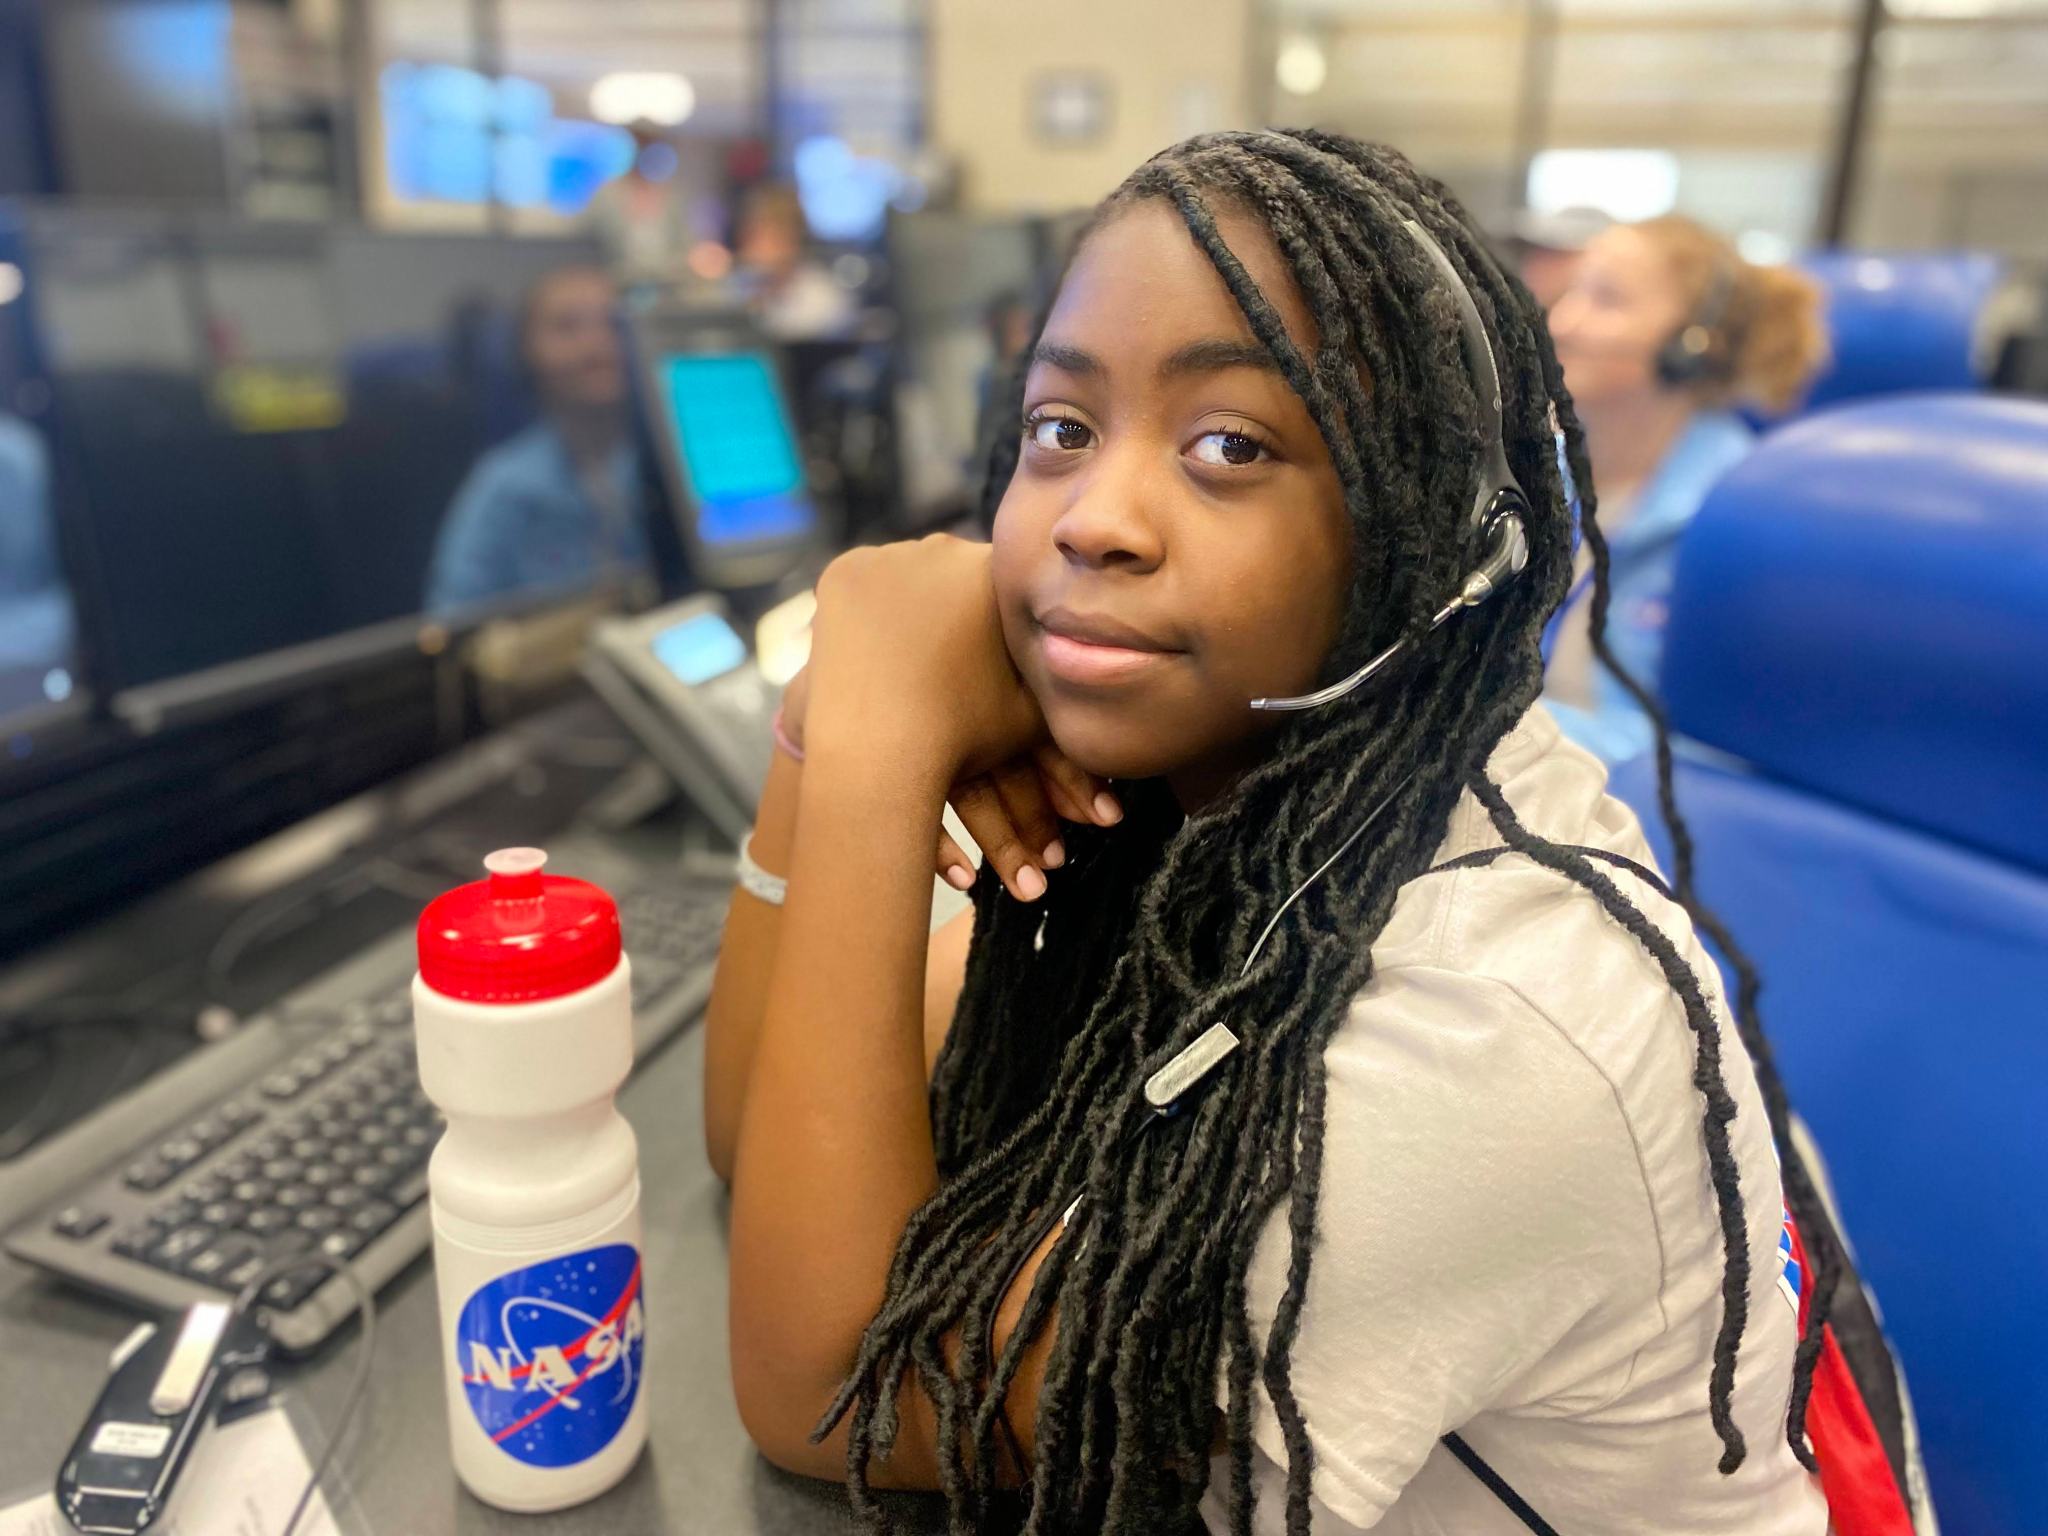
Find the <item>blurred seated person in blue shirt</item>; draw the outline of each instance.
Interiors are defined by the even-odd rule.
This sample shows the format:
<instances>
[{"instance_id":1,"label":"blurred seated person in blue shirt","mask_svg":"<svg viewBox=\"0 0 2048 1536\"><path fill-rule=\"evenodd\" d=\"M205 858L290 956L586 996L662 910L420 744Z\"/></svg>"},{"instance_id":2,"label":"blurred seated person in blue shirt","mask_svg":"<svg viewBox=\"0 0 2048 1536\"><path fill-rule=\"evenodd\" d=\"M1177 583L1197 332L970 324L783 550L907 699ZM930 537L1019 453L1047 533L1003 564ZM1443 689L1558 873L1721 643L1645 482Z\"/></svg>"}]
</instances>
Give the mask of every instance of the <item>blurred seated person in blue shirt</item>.
<instances>
[{"instance_id":1,"label":"blurred seated person in blue shirt","mask_svg":"<svg viewBox=\"0 0 2048 1536\"><path fill-rule=\"evenodd\" d=\"M595 266L570 266L546 274L529 292L522 308L518 349L539 400L541 420L482 455L464 480L441 527L428 584L426 608L438 614L515 593L587 587L605 580L628 580L650 569L641 482L631 437L626 368L615 316L617 292L613 279Z\"/></svg>"},{"instance_id":2,"label":"blurred seated person in blue shirt","mask_svg":"<svg viewBox=\"0 0 2048 1536\"><path fill-rule=\"evenodd\" d=\"M1820 290L1810 278L1788 267L1751 265L1726 239L1687 218L1668 216L1637 224L1613 226L1590 240L1568 286L1548 313L1556 351L1586 435L1598 496L1598 519L1611 547L1613 597L1605 632L1615 656L1634 678L1656 691L1668 602L1681 534L1716 481L1752 449L1755 434L1734 411L1739 403L1779 412L1796 402L1828 356ZM1581 547L1574 591L1550 623L1545 701L1568 735L1612 763L1634 756L1653 740L1649 721L1592 653L1588 615L1590 554Z\"/></svg>"},{"instance_id":3,"label":"blurred seated person in blue shirt","mask_svg":"<svg viewBox=\"0 0 2048 1536\"><path fill-rule=\"evenodd\" d=\"M0 414L0 675L21 672L33 675L59 667L69 659L73 641L73 606L60 571L49 491L48 459L42 439L33 427L16 417ZM0 710L19 701L0 698Z\"/></svg>"}]
</instances>

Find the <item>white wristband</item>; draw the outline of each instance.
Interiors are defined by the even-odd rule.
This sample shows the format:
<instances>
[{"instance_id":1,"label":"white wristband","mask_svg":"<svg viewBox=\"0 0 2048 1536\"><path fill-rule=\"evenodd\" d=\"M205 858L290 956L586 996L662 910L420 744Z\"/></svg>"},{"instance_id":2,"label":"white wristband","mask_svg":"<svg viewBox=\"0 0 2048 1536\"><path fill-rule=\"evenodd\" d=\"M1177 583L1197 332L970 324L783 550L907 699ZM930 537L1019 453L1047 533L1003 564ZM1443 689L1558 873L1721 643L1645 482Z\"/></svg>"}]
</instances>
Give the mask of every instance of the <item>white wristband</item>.
<instances>
[{"instance_id":1,"label":"white wristband","mask_svg":"<svg viewBox=\"0 0 2048 1536\"><path fill-rule=\"evenodd\" d=\"M781 906L785 904L788 884L786 878L771 874L756 863L751 854L752 831L740 843L737 859L737 875L740 886L756 899L768 905Z\"/></svg>"}]
</instances>

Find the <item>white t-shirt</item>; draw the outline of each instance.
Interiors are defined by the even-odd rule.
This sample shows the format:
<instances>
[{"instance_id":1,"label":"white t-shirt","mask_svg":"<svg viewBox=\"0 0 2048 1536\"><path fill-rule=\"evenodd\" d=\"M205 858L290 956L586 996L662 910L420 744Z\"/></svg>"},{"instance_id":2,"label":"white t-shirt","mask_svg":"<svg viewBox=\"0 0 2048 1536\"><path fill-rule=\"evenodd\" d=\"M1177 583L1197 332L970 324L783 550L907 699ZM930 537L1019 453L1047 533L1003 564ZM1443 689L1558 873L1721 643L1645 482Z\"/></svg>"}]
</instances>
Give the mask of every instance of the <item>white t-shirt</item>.
<instances>
[{"instance_id":1,"label":"white t-shirt","mask_svg":"<svg viewBox=\"0 0 2048 1536\"><path fill-rule=\"evenodd\" d=\"M1707 1407L1711 1349L1721 1315L1722 1249L1694 1085L1694 1043L1678 1002L1652 958L1580 887L1516 854L1485 866L1419 877L1404 887L1375 949L1376 971L1327 1049L1328 1105L1315 1254L1290 1373L1314 1451L1313 1529L1321 1536L1354 1532L1526 1536L1526 1528L1437 1441L1455 1429L1563 1536L1736 1533L1746 1536L1822 1536L1828 1520L1818 1484L1794 1460L1783 1434L1795 1337L1794 1303L1780 1278L1781 1192L1764 1107L1713 968L1682 911L1633 875L1599 863L1699 972L1722 1026L1722 1071L1739 1110L1730 1128L1747 1218L1752 1276L1732 1407L1750 1454L1736 1475L1723 1477ZM1538 706L1499 744L1488 769L1525 825L1554 842L1603 848L1648 865L1653 861L1633 812L1605 793L1605 771ZM1286 1450L1264 1387L1254 1387L1256 1531L1283 1532ZM1285 1283L1289 1246L1284 1205L1263 1233L1249 1276L1254 1338L1262 1344ZM1469 791L1454 812L1437 863L1503 841ZM1211 1531L1227 1531L1228 1458L1218 1457L1202 1510Z\"/></svg>"}]
</instances>

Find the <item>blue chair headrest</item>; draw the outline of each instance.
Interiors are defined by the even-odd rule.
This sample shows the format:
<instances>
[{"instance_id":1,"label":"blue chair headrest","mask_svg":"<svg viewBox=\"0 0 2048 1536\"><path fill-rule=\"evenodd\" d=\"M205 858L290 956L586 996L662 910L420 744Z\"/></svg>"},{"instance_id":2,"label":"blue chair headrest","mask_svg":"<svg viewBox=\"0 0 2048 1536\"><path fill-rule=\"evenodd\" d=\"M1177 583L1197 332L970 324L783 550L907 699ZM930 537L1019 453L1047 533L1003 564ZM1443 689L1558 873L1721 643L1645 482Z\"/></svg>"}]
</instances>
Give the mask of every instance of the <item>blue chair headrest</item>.
<instances>
[{"instance_id":1,"label":"blue chair headrest","mask_svg":"<svg viewBox=\"0 0 2048 1536\"><path fill-rule=\"evenodd\" d=\"M1805 410L1847 398L1908 391L1973 389L1983 382L1972 355L1979 315L2004 278L2004 265L1996 255L1965 252L1901 256L1829 251L1809 254L1798 263L1825 288L1832 360L1807 394Z\"/></svg>"},{"instance_id":2,"label":"blue chair headrest","mask_svg":"<svg viewBox=\"0 0 2048 1536\"><path fill-rule=\"evenodd\" d=\"M1797 422L1768 437L1718 484L1687 531L1676 570L1661 682L1677 731L1745 760L1766 774L2048 871L2048 403L1981 395L1919 395L1851 405Z\"/></svg>"}]
</instances>

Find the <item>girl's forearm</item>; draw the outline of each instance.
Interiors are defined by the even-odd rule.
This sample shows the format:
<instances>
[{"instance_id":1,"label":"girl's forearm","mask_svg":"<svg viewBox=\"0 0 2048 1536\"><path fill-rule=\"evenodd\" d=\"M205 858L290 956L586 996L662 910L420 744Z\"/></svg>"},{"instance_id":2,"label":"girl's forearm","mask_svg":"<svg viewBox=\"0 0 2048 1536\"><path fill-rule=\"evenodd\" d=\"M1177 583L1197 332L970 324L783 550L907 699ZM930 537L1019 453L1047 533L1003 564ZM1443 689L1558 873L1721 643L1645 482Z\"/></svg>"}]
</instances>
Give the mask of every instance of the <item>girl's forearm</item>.
<instances>
[{"instance_id":1,"label":"girl's forearm","mask_svg":"<svg viewBox=\"0 0 2048 1536\"><path fill-rule=\"evenodd\" d=\"M782 926L782 910L736 888L730 902L706 1016L704 1118L707 1157L718 1177L729 1182L745 1094ZM786 752L773 754L750 847L754 861L771 874L787 877L795 835L801 768Z\"/></svg>"},{"instance_id":2,"label":"girl's forearm","mask_svg":"<svg viewBox=\"0 0 2048 1536\"><path fill-rule=\"evenodd\" d=\"M880 1301L897 1240L906 1220L936 1186L922 1039L922 1000L930 898L929 849L944 799L946 774L913 751L885 754L845 736L835 743L812 731L800 790L789 896L746 1094L733 1182L730 1325L735 1389L743 1416L763 1448L801 1458L804 1434L831 1397Z\"/></svg>"}]
</instances>

